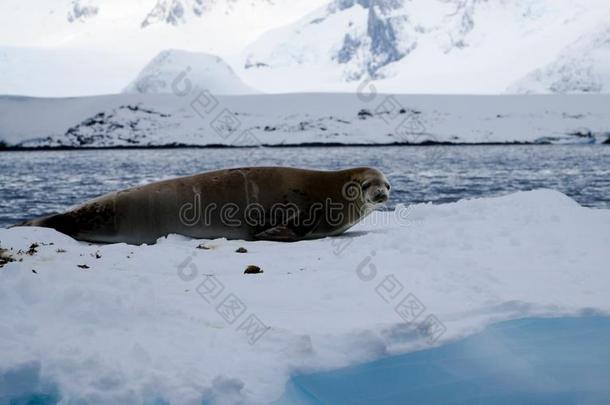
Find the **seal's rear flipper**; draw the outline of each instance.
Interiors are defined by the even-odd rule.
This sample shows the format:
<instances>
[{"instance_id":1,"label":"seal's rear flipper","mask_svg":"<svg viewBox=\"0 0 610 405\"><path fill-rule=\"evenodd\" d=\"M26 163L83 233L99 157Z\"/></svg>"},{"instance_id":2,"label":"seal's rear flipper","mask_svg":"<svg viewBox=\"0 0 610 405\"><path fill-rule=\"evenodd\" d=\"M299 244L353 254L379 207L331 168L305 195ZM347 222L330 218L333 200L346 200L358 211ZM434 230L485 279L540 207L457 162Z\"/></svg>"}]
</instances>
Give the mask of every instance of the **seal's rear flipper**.
<instances>
[{"instance_id":1,"label":"seal's rear flipper","mask_svg":"<svg viewBox=\"0 0 610 405\"><path fill-rule=\"evenodd\" d=\"M28 220L9 226L9 228L20 227L32 226L45 227L50 227L45 225L51 218L61 214L52 214L32 219Z\"/></svg>"},{"instance_id":2,"label":"seal's rear flipper","mask_svg":"<svg viewBox=\"0 0 610 405\"><path fill-rule=\"evenodd\" d=\"M56 230L69 236L74 236L76 229L73 218L71 216L64 214L52 214L46 216L33 219L29 220L10 226L9 228L25 226L34 226L38 227L51 228Z\"/></svg>"},{"instance_id":3,"label":"seal's rear flipper","mask_svg":"<svg viewBox=\"0 0 610 405\"><path fill-rule=\"evenodd\" d=\"M295 241L301 238L291 229L285 226L278 226L266 230L262 232L255 235L255 238L260 240L281 241Z\"/></svg>"}]
</instances>

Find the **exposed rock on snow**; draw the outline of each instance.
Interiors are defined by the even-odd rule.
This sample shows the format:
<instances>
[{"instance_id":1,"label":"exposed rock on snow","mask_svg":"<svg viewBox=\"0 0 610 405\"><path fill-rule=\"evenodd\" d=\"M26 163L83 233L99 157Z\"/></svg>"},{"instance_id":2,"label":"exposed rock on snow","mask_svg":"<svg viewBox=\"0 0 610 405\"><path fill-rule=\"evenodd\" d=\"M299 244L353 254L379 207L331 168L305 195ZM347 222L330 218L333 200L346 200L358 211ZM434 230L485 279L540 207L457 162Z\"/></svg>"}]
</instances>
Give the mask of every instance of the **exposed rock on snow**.
<instances>
[{"instance_id":1,"label":"exposed rock on snow","mask_svg":"<svg viewBox=\"0 0 610 405\"><path fill-rule=\"evenodd\" d=\"M181 86L190 86L190 91L197 91L206 90L214 94L250 94L255 92L240 80L227 63L219 57L203 53L197 53L175 50L165 50L160 53L143 69L135 80L125 88L124 93L179 93L184 90Z\"/></svg>"},{"instance_id":2,"label":"exposed rock on snow","mask_svg":"<svg viewBox=\"0 0 610 405\"><path fill-rule=\"evenodd\" d=\"M395 14L405 6L403 0L378 1L376 0L351 2L342 1L335 5L341 10L358 4L367 9L368 13L366 32L362 33L355 31L346 33L341 47L333 57L340 64L352 65L346 73L347 80L357 80L366 75L373 78L379 78L378 71L381 67L393 62L398 61L417 46L416 42L410 40L407 30L408 17L404 14Z\"/></svg>"},{"instance_id":3,"label":"exposed rock on snow","mask_svg":"<svg viewBox=\"0 0 610 405\"><path fill-rule=\"evenodd\" d=\"M197 16L201 15L205 9L203 0L196 0L191 3L190 1L174 0L158 0L156 4L141 24L142 28L155 23L162 22L176 26L180 23L184 23L185 14L189 12Z\"/></svg>"},{"instance_id":4,"label":"exposed rock on snow","mask_svg":"<svg viewBox=\"0 0 610 405\"><path fill-rule=\"evenodd\" d=\"M87 4L82 0L74 0L72 3L72 8L68 14L67 18L69 22L84 21L97 15L100 8L92 4Z\"/></svg>"},{"instance_id":5,"label":"exposed rock on snow","mask_svg":"<svg viewBox=\"0 0 610 405\"><path fill-rule=\"evenodd\" d=\"M147 137L163 128L159 124L159 120L170 117L170 115L161 113L143 108L137 106L128 105L126 106L121 106L108 113L102 112L68 129L65 134L68 143L83 146L90 146L111 144L117 140L136 145L145 142Z\"/></svg>"},{"instance_id":6,"label":"exposed rock on snow","mask_svg":"<svg viewBox=\"0 0 610 405\"><path fill-rule=\"evenodd\" d=\"M199 17L216 6L221 5L230 8L239 2L246 3L242 0L224 0L220 1L216 0L157 0L156 4L141 24L142 28L158 23L164 23L176 26L180 24L184 24L188 18ZM253 7L258 3L274 4L272 0L248 0Z\"/></svg>"},{"instance_id":7,"label":"exposed rock on snow","mask_svg":"<svg viewBox=\"0 0 610 405\"><path fill-rule=\"evenodd\" d=\"M441 344L478 331L492 322L531 316L549 316L597 312L610 313L610 250L610 211L584 208L558 192L542 190L509 195L501 198L462 201L453 204L400 207L394 212L376 213L341 237L291 243L192 240L176 235L161 239L153 246L101 245L82 244L50 229L36 228L0 229L0 243L17 261L7 263L0 271L0 351L3 355L0 383L17 374L31 376L26 385L5 390L3 394L17 397L28 389L56 393L64 402L129 403L199 403L203 401L268 403L281 396L284 385L292 373L336 368ZM243 276L244 268L254 262L266 271L261 276ZM233 253L240 246L247 248L248 254ZM33 244L38 244L35 254L26 253ZM213 249L196 249L203 242Z\"/></svg>"}]
</instances>

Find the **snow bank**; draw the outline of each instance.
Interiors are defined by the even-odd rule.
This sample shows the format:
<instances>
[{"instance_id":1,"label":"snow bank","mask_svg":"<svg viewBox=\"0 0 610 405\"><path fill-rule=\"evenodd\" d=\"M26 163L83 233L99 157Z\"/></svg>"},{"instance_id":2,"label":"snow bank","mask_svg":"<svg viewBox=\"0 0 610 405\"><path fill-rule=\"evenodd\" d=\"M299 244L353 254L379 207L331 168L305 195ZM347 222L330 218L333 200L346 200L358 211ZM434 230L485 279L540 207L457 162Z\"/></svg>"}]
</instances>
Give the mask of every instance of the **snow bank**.
<instances>
[{"instance_id":1,"label":"snow bank","mask_svg":"<svg viewBox=\"0 0 610 405\"><path fill-rule=\"evenodd\" d=\"M13 97L0 97L0 140L9 145L25 147L93 147L187 145L229 145L236 146L259 145L340 144L381 144L438 142L457 143L602 143L610 139L610 95L484 96L452 96L390 95L377 93L373 85L366 85L353 93L216 96L208 91L200 91L195 88L195 78L186 73L176 86L180 91L177 95L159 94L127 94L78 98L48 99Z\"/></svg>"},{"instance_id":2,"label":"snow bank","mask_svg":"<svg viewBox=\"0 0 610 405\"><path fill-rule=\"evenodd\" d=\"M154 246L96 245L80 243L46 228L0 229L0 244L16 261L7 263L0 271L0 348L0 381L24 372L33 390L56 390L63 399L110 403L153 402L160 399L177 403L190 403L231 401L266 402L279 398L291 373L331 369L436 345L476 332L491 322L533 315L573 314L588 311L610 312L610 250L610 211L584 208L558 192L543 190L509 195L501 198L471 200L443 205L418 205L375 214L340 238L290 243L191 240L177 235L161 239ZM260 266L265 273L244 275L246 265ZM247 248L247 253L236 253L239 247Z\"/></svg>"}]
</instances>

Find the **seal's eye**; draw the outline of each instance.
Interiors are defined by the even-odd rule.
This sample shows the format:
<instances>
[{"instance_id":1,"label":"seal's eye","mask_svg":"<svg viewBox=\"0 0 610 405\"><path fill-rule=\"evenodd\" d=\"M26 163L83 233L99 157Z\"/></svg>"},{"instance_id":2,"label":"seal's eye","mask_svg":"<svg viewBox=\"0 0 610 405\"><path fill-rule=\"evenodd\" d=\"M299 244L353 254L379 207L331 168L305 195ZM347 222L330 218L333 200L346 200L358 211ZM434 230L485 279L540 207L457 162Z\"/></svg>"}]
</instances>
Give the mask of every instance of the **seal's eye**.
<instances>
[{"instance_id":1,"label":"seal's eye","mask_svg":"<svg viewBox=\"0 0 610 405\"><path fill-rule=\"evenodd\" d=\"M392 188L391 187L389 183L385 183L385 187L386 187L388 191Z\"/></svg>"},{"instance_id":2,"label":"seal's eye","mask_svg":"<svg viewBox=\"0 0 610 405\"><path fill-rule=\"evenodd\" d=\"M370 182L366 182L362 184L362 188L363 190L367 190L371 185L371 183Z\"/></svg>"}]
</instances>

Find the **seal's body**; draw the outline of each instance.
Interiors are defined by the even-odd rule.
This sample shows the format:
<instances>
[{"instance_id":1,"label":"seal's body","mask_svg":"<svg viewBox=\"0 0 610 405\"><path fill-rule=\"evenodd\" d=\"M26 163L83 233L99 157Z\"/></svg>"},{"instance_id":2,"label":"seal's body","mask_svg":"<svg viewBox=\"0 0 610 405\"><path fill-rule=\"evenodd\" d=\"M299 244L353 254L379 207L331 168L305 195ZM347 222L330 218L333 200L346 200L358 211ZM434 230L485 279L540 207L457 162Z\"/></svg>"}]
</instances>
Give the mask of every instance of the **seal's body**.
<instances>
[{"instance_id":1,"label":"seal's body","mask_svg":"<svg viewBox=\"0 0 610 405\"><path fill-rule=\"evenodd\" d=\"M108 243L123 242L132 244L153 243L160 237L173 233L200 239L226 238L231 239L293 241L339 235L373 210L375 206L388 200L390 186L382 173L375 169L359 168L336 171L320 171L281 167L255 167L215 171L153 183L108 194L91 200L62 213L28 221L22 225L53 228L79 240Z\"/></svg>"}]
</instances>

